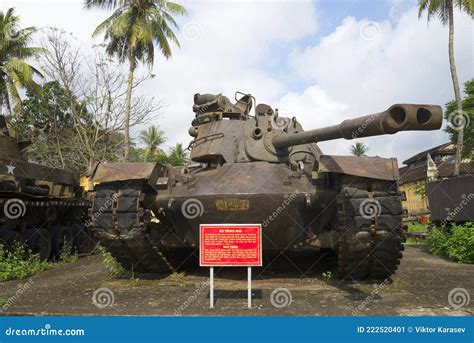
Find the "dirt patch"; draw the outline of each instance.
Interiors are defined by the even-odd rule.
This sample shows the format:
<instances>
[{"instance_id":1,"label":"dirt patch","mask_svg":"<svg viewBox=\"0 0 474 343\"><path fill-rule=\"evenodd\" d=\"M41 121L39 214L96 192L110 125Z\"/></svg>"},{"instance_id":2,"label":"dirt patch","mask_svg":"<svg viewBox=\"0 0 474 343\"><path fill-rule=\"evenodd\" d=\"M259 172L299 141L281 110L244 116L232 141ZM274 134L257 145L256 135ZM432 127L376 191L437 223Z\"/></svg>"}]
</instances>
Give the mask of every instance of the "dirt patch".
<instances>
[{"instance_id":1,"label":"dirt patch","mask_svg":"<svg viewBox=\"0 0 474 343\"><path fill-rule=\"evenodd\" d=\"M448 295L454 288L463 288L470 294L474 294L474 265L457 264L427 253L423 247L407 246L399 270L392 280L377 283L340 281L329 275L336 273L328 267L333 257L318 256L315 266L313 260L296 261L291 258L284 263L276 263L270 268L254 270L253 293L253 309L246 308L246 270L242 268L227 268L216 270L216 300L214 309L209 309L208 269L196 268L188 270L185 275L172 275L165 277L154 275L140 275L138 279L109 279L99 256L84 257L72 264L58 266L26 280L3 282L0 288L0 298L8 301L0 313L5 315L310 315L474 315L472 301L460 308L453 308L448 301Z\"/></svg>"}]
</instances>

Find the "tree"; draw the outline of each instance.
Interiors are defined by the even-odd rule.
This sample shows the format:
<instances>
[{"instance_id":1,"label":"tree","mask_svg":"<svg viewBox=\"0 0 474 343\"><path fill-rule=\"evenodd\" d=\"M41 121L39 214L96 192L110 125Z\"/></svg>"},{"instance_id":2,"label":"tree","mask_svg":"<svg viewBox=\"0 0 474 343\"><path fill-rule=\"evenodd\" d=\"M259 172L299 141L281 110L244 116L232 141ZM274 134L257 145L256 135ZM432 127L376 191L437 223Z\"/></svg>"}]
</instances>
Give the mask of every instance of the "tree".
<instances>
[{"instance_id":1,"label":"tree","mask_svg":"<svg viewBox=\"0 0 474 343\"><path fill-rule=\"evenodd\" d=\"M156 162L164 164L170 164L174 166L183 166L188 164L189 159L188 154L183 147L182 143L178 143L170 149L168 155L163 151L159 151L153 159Z\"/></svg>"},{"instance_id":2,"label":"tree","mask_svg":"<svg viewBox=\"0 0 474 343\"><path fill-rule=\"evenodd\" d=\"M159 146L165 142L164 132L157 126L152 125L146 130L142 130L140 133L140 141L146 145L145 155L144 158L145 162L154 157Z\"/></svg>"},{"instance_id":3,"label":"tree","mask_svg":"<svg viewBox=\"0 0 474 343\"><path fill-rule=\"evenodd\" d=\"M462 153L462 158L471 159L472 163L474 146L474 79L471 79L464 84L464 91L466 96L462 101L462 105L464 113L464 117L460 119L460 124L464 129L464 141ZM455 145L458 140L459 127L453 124L446 127L445 131L449 134L451 142ZM446 104L445 117L446 119L450 119L456 108L456 101L452 101Z\"/></svg>"},{"instance_id":4,"label":"tree","mask_svg":"<svg viewBox=\"0 0 474 343\"><path fill-rule=\"evenodd\" d=\"M129 70L127 94L125 110L125 126L124 130L125 142L124 160L129 160L130 142L130 130L129 123L134 75L136 69L139 62L147 63L150 68L153 64L155 43L163 55L168 59L172 54L170 41L175 43L179 46L179 42L173 30L179 28L172 15L185 15L186 11L181 5L165 0L85 0L85 8L97 7L115 10L112 15L97 27L93 35L104 33L107 44L106 50L109 55L118 57L120 62L128 62Z\"/></svg>"},{"instance_id":5,"label":"tree","mask_svg":"<svg viewBox=\"0 0 474 343\"><path fill-rule=\"evenodd\" d=\"M472 17L474 14L474 1L470 0L419 0L419 19L425 10L427 13L427 20L429 21L433 15L437 15L443 25L448 25L449 38L448 41L448 51L451 75L455 96L456 110L457 116L462 116L463 113L460 88L456 68L454 54L454 5L465 11ZM461 161L461 156L463 149L464 127L460 126L458 131L456 144L455 165L453 175L458 177Z\"/></svg>"},{"instance_id":6,"label":"tree","mask_svg":"<svg viewBox=\"0 0 474 343\"><path fill-rule=\"evenodd\" d=\"M32 89L38 86L33 79L33 75L42 76L41 72L26 62L26 59L36 56L41 52L40 48L29 46L32 36L37 30L35 27L19 28L19 17L14 14L14 9L10 8L5 12L0 11L0 113L1 115L5 106L10 113L18 115L21 109L21 100L20 93L21 89L26 88Z\"/></svg>"},{"instance_id":7,"label":"tree","mask_svg":"<svg viewBox=\"0 0 474 343\"><path fill-rule=\"evenodd\" d=\"M25 100L23 102L22 110L14 125L16 131L21 137L30 139L33 143L29 151L29 159L41 163L55 167L77 170L79 162L78 155L73 147L72 140L75 134L73 124L72 115L67 97L66 90L62 87L56 81L48 82L43 85L40 93L27 91ZM75 106L81 106L75 98Z\"/></svg>"},{"instance_id":8,"label":"tree","mask_svg":"<svg viewBox=\"0 0 474 343\"><path fill-rule=\"evenodd\" d=\"M118 156L123 156L123 132L125 125L124 111L126 100L127 88L126 81L128 77L127 72L120 63L112 61L103 50L103 46L96 46L94 56L84 54L81 49L73 44L69 35L58 30L54 29L49 31L46 37L42 39L42 43L46 49L42 59L42 69L47 77L57 83L57 97L50 99L39 99L38 103L53 105L59 101L63 105L57 109L66 110L69 126L72 131L68 131L68 140L60 141L66 151L72 150L75 155L77 164L70 169L83 171L93 166L96 161L119 161ZM142 95L134 97L131 103L129 127L146 123L151 120L156 119L161 105L153 98ZM138 75L132 85L132 89L138 87L150 77ZM56 110L54 106L48 110Z\"/></svg>"},{"instance_id":9,"label":"tree","mask_svg":"<svg viewBox=\"0 0 474 343\"><path fill-rule=\"evenodd\" d=\"M182 143L177 143L174 147L170 149L169 159L171 164L177 166L182 166L187 164L188 162L188 154L183 147Z\"/></svg>"},{"instance_id":10,"label":"tree","mask_svg":"<svg viewBox=\"0 0 474 343\"><path fill-rule=\"evenodd\" d=\"M353 145L351 145L350 149L352 154L355 156L362 157L360 156L365 156L368 150L369 150L367 146L363 143L359 142L357 142Z\"/></svg>"}]
</instances>

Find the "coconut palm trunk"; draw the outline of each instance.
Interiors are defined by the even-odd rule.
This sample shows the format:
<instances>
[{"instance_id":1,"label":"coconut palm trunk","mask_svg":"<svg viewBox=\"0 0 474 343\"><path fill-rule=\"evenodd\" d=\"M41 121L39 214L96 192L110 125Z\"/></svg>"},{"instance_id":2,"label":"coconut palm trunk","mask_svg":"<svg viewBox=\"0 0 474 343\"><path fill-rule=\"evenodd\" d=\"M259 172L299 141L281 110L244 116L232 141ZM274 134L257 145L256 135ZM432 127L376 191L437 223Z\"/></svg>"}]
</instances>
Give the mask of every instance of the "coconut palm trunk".
<instances>
[{"instance_id":1,"label":"coconut palm trunk","mask_svg":"<svg viewBox=\"0 0 474 343\"><path fill-rule=\"evenodd\" d=\"M453 10L454 6L450 5L448 10L449 12L448 24L449 30L449 43L448 47L449 53L449 58L450 68L453 85L455 96L456 108L457 112L456 115L461 116L462 114L462 104L461 95L457 73L455 64L454 49L454 15ZM463 143L464 133L464 128L462 124L458 129L457 142L456 146L455 161L453 176L458 176L460 171L460 166L462 158Z\"/></svg>"},{"instance_id":2,"label":"coconut palm trunk","mask_svg":"<svg viewBox=\"0 0 474 343\"><path fill-rule=\"evenodd\" d=\"M125 142L124 153L124 161L129 162L130 144L130 126L131 104L132 96L133 82L134 78L135 64L131 57L130 59L130 64L128 81L127 86L127 90L125 106L124 130L124 138Z\"/></svg>"}]
</instances>

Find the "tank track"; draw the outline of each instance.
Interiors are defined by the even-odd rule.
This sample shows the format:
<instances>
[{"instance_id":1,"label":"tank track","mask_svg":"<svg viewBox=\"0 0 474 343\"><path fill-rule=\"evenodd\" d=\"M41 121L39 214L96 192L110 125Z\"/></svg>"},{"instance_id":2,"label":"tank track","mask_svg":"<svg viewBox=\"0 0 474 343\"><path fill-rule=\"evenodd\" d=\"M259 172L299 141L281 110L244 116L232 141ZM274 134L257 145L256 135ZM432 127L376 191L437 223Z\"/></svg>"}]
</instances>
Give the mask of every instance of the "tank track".
<instances>
[{"instance_id":1,"label":"tank track","mask_svg":"<svg viewBox=\"0 0 474 343\"><path fill-rule=\"evenodd\" d=\"M133 272L169 274L176 272L172 262L165 255L165 250L160 241L168 234L159 223L152 223L148 212L143 203L145 193L138 189L98 189L94 197L91 212L92 221L89 225L102 246L125 268Z\"/></svg>"},{"instance_id":2,"label":"tank track","mask_svg":"<svg viewBox=\"0 0 474 343\"><path fill-rule=\"evenodd\" d=\"M17 244L26 244L33 252L38 253L41 259L56 258L66 243L79 256L89 255L95 247L92 236L83 223L87 210L90 206L88 201L81 199L49 199L29 197L19 193L3 194L0 198L0 208L4 210L0 218L0 244L9 249L14 249ZM14 215L11 219L7 214ZM24 197L14 197L20 195Z\"/></svg>"},{"instance_id":3,"label":"tank track","mask_svg":"<svg viewBox=\"0 0 474 343\"><path fill-rule=\"evenodd\" d=\"M383 280L389 278L397 269L403 252L404 231L402 225L402 211L401 198L394 182L358 178L356 182L347 182L342 184L340 195L337 200L338 204L338 232L339 236L338 257L338 273L340 278L347 280L359 280L368 279Z\"/></svg>"}]
</instances>

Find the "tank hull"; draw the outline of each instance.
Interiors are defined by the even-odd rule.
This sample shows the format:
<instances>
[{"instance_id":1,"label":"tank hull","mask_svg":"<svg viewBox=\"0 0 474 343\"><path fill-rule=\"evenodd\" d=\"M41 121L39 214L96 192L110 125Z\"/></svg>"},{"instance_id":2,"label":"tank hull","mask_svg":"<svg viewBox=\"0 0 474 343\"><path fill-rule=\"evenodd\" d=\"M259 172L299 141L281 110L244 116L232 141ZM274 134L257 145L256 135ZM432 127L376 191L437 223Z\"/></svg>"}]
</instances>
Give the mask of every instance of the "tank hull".
<instances>
[{"instance_id":1,"label":"tank hull","mask_svg":"<svg viewBox=\"0 0 474 343\"><path fill-rule=\"evenodd\" d=\"M263 162L256 162L233 165L224 165L219 168L194 174L192 186L180 185L174 187L168 192L159 192L154 203L151 207L156 213L163 207L175 229L176 234L190 246L199 246L199 224L246 223L261 223L263 231L263 250L279 250L288 249L308 239L313 233L312 227L316 228L325 224L320 221L311 223L319 214L314 203L315 190L307 176L299 176L283 165ZM280 180L287 180L286 184Z\"/></svg>"}]
</instances>

